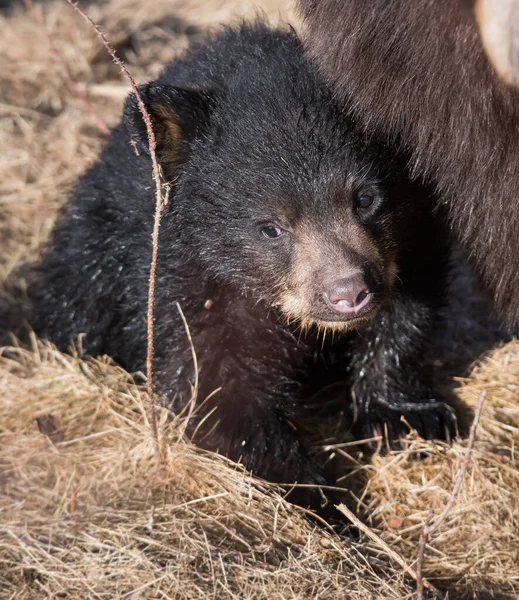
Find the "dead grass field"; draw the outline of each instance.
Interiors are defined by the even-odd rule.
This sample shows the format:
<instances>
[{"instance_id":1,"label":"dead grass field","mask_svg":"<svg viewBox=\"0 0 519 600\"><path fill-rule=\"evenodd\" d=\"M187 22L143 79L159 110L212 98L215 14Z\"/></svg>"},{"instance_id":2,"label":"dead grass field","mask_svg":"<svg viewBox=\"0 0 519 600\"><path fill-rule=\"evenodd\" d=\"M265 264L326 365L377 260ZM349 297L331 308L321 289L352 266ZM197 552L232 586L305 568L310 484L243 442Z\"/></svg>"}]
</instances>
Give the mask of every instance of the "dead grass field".
<instances>
[{"instance_id":1,"label":"dead grass field","mask_svg":"<svg viewBox=\"0 0 519 600\"><path fill-rule=\"evenodd\" d=\"M0 347L0 598L141 599L398 599L414 597L415 584L379 545L362 536L350 542L313 526L275 490L221 458L197 450L184 439L182 422L160 411L161 461L154 454L146 419L146 395L130 376L107 360L87 361L61 354L35 340L32 349ZM75 178L94 160L104 139L90 116L67 88L62 69L49 50L49 34L78 85L109 126L116 124L128 86L92 32L63 0L37 4L31 13L21 3L0 18L0 301L9 302L8 281L23 289L19 267L35 259ZM452 289L459 291L449 311L446 330L438 333L448 385L455 373L462 420L469 422L481 390L488 390L471 463L457 503L426 549L425 574L446 598L519 599L519 341L500 342L498 329L485 315L484 303L470 287L470 277L460 268ZM464 438L449 446L414 440L407 451L367 459L353 447L335 448L335 454L348 465L348 477L340 483L350 489L349 504L359 517L412 566L415 562L421 528L431 509L438 515L447 502L467 447ZM282 17L297 25L292 10L276 0L108 0L86 6L140 82L155 76L162 65L208 29L239 15L253 15L258 5L273 22ZM423 460L412 458L420 450Z\"/></svg>"}]
</instances>

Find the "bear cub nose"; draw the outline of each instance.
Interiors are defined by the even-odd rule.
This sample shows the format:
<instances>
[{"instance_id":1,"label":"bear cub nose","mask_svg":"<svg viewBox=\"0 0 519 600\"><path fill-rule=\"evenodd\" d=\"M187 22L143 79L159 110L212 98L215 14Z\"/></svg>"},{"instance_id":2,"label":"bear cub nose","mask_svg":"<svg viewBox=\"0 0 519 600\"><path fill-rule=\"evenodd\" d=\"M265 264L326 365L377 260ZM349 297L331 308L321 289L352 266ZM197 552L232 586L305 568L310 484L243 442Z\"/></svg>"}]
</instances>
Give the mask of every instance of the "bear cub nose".
<instances>
[{"instance_id":1,"label":"bear cub nose","mask_svg":"<svg viewBox=\"0 0 519 600\"><path fill-rule=\"evenodd\" d=\"M368 286L363 276L359 273L346 278L336 280L325 286L324 297L327 304L334 312L341 314L348 314L355 315L360 313L370 302L373 295Z\"/></svg>"}]
</instances>

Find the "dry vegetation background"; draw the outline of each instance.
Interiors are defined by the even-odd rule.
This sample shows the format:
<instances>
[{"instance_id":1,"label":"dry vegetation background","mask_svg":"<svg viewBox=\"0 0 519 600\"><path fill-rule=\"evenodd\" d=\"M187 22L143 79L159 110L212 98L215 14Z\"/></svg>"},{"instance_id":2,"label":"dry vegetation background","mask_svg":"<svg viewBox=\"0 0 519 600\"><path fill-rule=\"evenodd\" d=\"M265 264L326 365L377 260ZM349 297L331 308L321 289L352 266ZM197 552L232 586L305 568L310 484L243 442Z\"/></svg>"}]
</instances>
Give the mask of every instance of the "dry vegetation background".
<instances>
[{"instance_id":1,"label":"dry vegetation background","mask_svg":"<svg viewBox=\"0 0 519 600\"><path fill-rule=\"evenodd\" d=\"M374 541L341 539L309 524L299 510L286 504L278 493L222 459L194 449L182 436L182 424L160 413L162 461L156 460L145 415L146 395L125 372L105 360L87 361L61 354L34 340L32 348L0 348L0 599L44 598L315 599L412 598L415 585ZM76 82L110 127L116 124L128 86L90 29L64 0L37 4L32 11L15 2L0 17L0 299L10 301L6 280L23 289L24 281L17 273L20 266L35 259L74 180L95 158L104 139L90 116L66 86L62 67L49 50L49 34ZM446 374L457 374L456 394L462 404L462 420L468 421L482 389L488 391L472 460L458 501L426 550L425 575L449 598L519 599L519 342L500 342L496 327L484 317L485 306L476 293L466 300L470 277L462 268L457 273L447 329L437 334ZM465 453L466 439L449 446L414 440L408 451L368 460L352 445L332 450L348 467L348 505L411 566L416 559L420 530L431 509L438 515L446 504ZM164 63L212 27L260 8L273 20L296 19L286 4L272 0L108 0L85 5L90 15L97 21L139 82L154 77ZM424 460L412 458L420 449ZM485 359L475 361L484 349Z\"/></svg>"}]
</instances>

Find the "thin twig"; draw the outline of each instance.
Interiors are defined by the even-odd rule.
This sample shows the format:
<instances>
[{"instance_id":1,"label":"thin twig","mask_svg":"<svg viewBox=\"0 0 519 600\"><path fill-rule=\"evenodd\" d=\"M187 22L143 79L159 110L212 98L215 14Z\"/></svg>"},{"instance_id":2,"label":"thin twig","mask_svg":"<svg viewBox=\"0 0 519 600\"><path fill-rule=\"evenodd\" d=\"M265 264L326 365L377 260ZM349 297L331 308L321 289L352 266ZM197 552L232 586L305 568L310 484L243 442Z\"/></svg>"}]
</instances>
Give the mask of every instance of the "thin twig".
<instances>
[{"instance_id":1,"label":"thin twig","mask_svg":"<svg viewBox=\"0 0 519 600\"><path fill-rule=\"evenodd\" d=\"M351 511L343 504L340 504L335 507L376 544L384 550L388 556L401 566L413 579L417 580L417 574L415 570L407 564L405 560L394 550L379 536L367 526ZM437 592L439 591L426 579L422 579L423 583L423 586L432 591Z\"/></svg>"},{"instance_id":2,"label":"thin twig","mask_svg":"<svg viewBox=\"0 0 519 600\"><path fill-rule=\"evenodd\" d=\"M25 6L27 10L42 27L47 39L48 44L52 54L59 65L61 69L64 80L70 92L80 101L84 108L92 117L97 127L103 135L107 136L111 133L103 119L87 99L85 95L79 88L72 76L66 62L61 55L52 38L48 31L41 12L35 10L32 0L23 0Z\"/></svg>"},{"instance_id":3,"label":"thin twig","mask_svg":"<svg viewBox=\"0 0 519 600\"><path fill-rule=\"evenodd\" d=\"M195 408L198 395L199 383L199 374L197 357L189 327L185 316L179 303L177 301L176 305L184 326L190 347L192 357L194 372L194 384L191 391L191 397L188 406L189 406L187 418L185 422L185 430L187 426Z\"/></svg>"},{"instance_id":4,"label":"thin twig","mask_svg":"<svg viewBox=\"0 0 519 600\"><path fill-rule=\"evenodd\" d=\"M417 592L416 596L417 600L423 600L423 587L426 585L422 575L426 548L430 535L436 531L445 520L453 506L456 500L462 485L463 480L471 460L472 452L475 441L477 428L480 418L484 401L486 397L486 389L480 395L470 430L466 453L464 459L448 501L444 509L437 519L429 525L430 515L424 524L420 537L416 567L417 579Z\"/></svg>"},{"instance_id":5,"label":"thin twig","mask_svg":"<svg viewBox=\"0 0 519 600\"><path fill-rule=\"evenodd\" d=\"M423 567L425 555L426 545L427 544L426 529L429 525L434 513L433 509L431 509L428 514L420 535L418 552L416 564L416 576L417 596L417 600L422 600L423 596L423 585L424 580L423 575Z\"/></svg>"},{"instance_id":6,"label":"thin twig","mask_svg":"<svg viewBox=\"0 0 519 600\"><path fill-rule=\"evenodd\" d=\"M96 23L71 0L66 0L91 26L104 45L105 49L119 67L130 84L137 99L139 109L146 126L149 149L153 170L153 177L156 188L156 198L153 231L152 236L152 258L150 267L147 318L147 358L146 362L147 388L149 399L149 418L152 436L158 453L159 443L155 399L153 375L154 347L154 310L157 266L158 256L158 243L161 214L163 206L162 187L162 178L156 154L156 140L153 129L150 115L145 106L134 79L116 53Z\"/></svg>"}]
</instances>

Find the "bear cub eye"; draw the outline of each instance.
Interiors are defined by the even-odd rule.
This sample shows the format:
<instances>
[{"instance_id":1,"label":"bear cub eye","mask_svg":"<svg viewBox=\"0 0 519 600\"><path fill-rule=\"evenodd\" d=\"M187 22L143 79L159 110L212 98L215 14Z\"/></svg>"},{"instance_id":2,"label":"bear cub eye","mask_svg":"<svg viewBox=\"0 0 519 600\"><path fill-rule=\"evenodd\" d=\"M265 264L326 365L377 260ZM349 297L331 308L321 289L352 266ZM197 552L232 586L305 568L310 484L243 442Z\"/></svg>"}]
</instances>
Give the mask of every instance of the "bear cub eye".
<instances>
[{"instance_id":1,"label":"bear cub eye","mask_svg":"<svg viewBox=\"0 0 519 600\"><path fill-rule=\"evenodd\" d=\"M372 205L374 201L374 197L370 194L365 193L367 194L362 194L358 197L357 202L358 206L363 209L368 208Z\"/></svg>"},{"instance_id":2,"label":"bear cub eye","mask_svg":"<svg viewBox=\"0 0 519 600\"><path fill-rule=\"evenodd\" d=\"M260 231L264 237L270 239L274 239L279 237L287 233L287 231L278 226L274 224L269 224L261 227Z\"/></svg>"}]
</instances>

